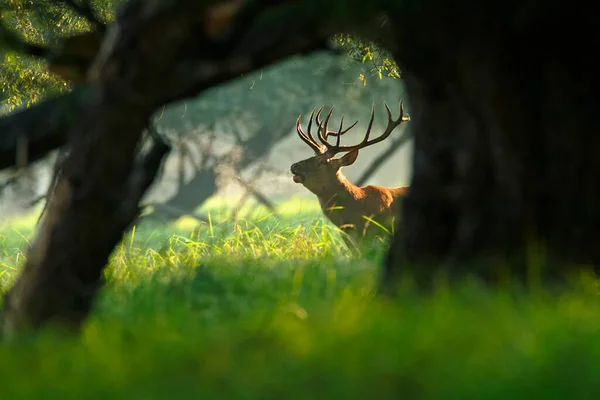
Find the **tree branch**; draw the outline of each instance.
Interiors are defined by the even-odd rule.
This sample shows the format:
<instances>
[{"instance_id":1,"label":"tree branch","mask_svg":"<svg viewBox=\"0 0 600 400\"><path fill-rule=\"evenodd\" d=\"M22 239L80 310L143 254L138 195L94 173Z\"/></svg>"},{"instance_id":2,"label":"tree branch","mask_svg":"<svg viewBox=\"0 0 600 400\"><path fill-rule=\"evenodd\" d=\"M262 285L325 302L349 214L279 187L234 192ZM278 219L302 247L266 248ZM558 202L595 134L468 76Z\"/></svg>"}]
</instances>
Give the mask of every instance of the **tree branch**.
<instances>
[{"instance_id":1,"label":"tree branch","mask_svg":"<svg viewBox=\"0 0 600 400\"><path fill-rule=\"evenodd\" d=\"M15 175L8 178L0 184L0 194L6 189L11 186L15 184L19 178Z\"/></svg>"},{"instance_id":2,"label":"tree branch","mask_svg":"<svg viewBox=\"0 0 600 400\"><path fill-rule=\"evenodd\" d=\"M275 205L263 194L250 183L246 182L240 177L236 175L236 181L241 184L244 189L255 198L258 202L262 204L274 214L278 218L278 214Z\"/></svg>"},{"instance_id":3,"label":"tree branch","mask_svg":"<svg viewBox=\"0 0 600 400\"><path fill-rule=\"evenodd\" d=\"M94 11L90 0L85 0L80 4L73 0L58 0L79 15L84 18L89 22L97 29L102 31L107 27L103 22L99 20Z\"/></svg>"},{"instance_id":4,"label":"tree branch","mask_svg":"<svg viewBox=\"0 0 600 400\"><path fill-rule=\"evenodd\" d=\"M240 40L245 46L237 46L238 39L227 44L233 50L225 57L216 49L223 38L208 29L212 21L211 6L196 0L131 0L126 3L115 24L111 24L98 56L88 75L90 93L82 98L73 97L78 114L64 127L64 111L58 114L46 104L56 125L64 128L38 133L35 128L40 128L49 116L40 113L35 124L22 118L19 126L3 121L3 125L13 134L2 138L2 152L10 156L20 136L25 134L28 143L38 143L38 157L43 147L46 151L61 146L69 137L69 152L37 237L28 253L27 262L20 277L4 299L4 333L10 336L53 323L77 330L91 309L96 294L102 285L102 272L113 249L139 213L138 202L153 179L168 146L158 143L139 167L134 161L142 134L154 112L165 103L182 99L292 55L324 48L333 25L321 23L314 15L290 14L256 24ZM242 11L244 4L258 4L257 11L249 13L251 20L269 6L300 2L272 1L240 1L233 15ZM235 31L236 18L216 33ZM15 165L2 159L2 163L8 166ZM57 98L55 106L64 104Z\"/></svg>"},{"instance_id":5,"label":"tree branch","mask_svg":"<svg viewBox=\"0 0 600 400\"><path fill-rule=\"evenodd\" d=\"M381 154L373 160L363 173L357 180L355 184L360 187L365 185L369 178L376 173L379 168L397 151L412 137L406 130L402 136L392 142L390 146Z\"/></svg>"},{"instance_id":6,"label":"tree branch","mask_svg":"<svg viewBox=\"0 0 600 400\"><path fill-rule=\"evenodd\" d=\"M89 76L96 81L103 82L104 90L116 98L127 99L144 107L155 108L174 101L194 96L202 91L293 55L306 53L329 48L326 40L331 32L329 26L319 27L311 15L293 14L282 14L282 18L255 26L244 36L244 46L238 46L236 42L224 40L221 35L216 38L204 37L204 42L188 32L203 32L203 24L198 25L195 15L203 15L196 2L180 1L158 4L151 1L131 0L120 16L118 23L111 26L95 64L91 68ZM97 88L89 87L75 88L75 92L39 103L27 110L16 112L0 120L0 170L17 165L15 157L19 137L23 135L27 138L29 159L33 161L62 146L68 140L65 131L85 105L85 99L96 95ZM250 18L263 9L268 9L275 1L262 2L257 0L248 2L254 7L244 13L244 18ZM227 57L223 58L223 48L212 54L218 43L225 43L224 48L232 49ZM232 37L237 38L241 33L232 28ZM139 8L151 8L142 14ZM122 30L121 26L128 26L127 32ZM280 0L282 4L295 2ZM171 12L165 17L165 8ZM179 60L174 67L172 60ZM246 21L244 26L253 25ZM174 32L168 35L162 32Z\"/></svg>"},{"instance_id":7,"label":"tree branch","mask_svg":"<svg viewBox=\"0 0 600 400\"><path fill-rule=\"evenodd\" d=\"M53 171L49 185L45 195L40 197L47 199L38 218L36 225L40 223L44 216L47 208L48 202L54 191L60 175L61 171L61 165L64 160L67 156L61 151L57 154L53 169ZM42 199L37 199L36 198L34 204L35 204Z\"/></svg>"},{"instance_id":8,"label":"tree branch","mask_svg":"<svg viewBox=\"0 0 600 400\"><path fill-rule=\"evenodd\" d=\"M63 146L67 141L67 131L78 119L87 99L91 94L89 88L81 87L74 90L70 93L40 102L30 108L14 112L5 117L0 119L0 170L16 166L18 144L22 137L26 137L27 147L27 158L30 163L43 158L49 153Z\"/></svg>"},{"instance_id":9,"label":"tree branch","mask_svg":"<svg viewBox=\"0 0 600 400\"><path fill-rule=\"evenodd\" d=\"M160 170L166 157L173 147L161 137L157 135L153 135L153 143L151 148L138 164L132 177L132 180L130 184L131 192L128 197L130 209L126 212L127 215L134 214L138 214L140 210L138 205L141 199L147 190L154 181Z\"/></svg>"}]
</instances>

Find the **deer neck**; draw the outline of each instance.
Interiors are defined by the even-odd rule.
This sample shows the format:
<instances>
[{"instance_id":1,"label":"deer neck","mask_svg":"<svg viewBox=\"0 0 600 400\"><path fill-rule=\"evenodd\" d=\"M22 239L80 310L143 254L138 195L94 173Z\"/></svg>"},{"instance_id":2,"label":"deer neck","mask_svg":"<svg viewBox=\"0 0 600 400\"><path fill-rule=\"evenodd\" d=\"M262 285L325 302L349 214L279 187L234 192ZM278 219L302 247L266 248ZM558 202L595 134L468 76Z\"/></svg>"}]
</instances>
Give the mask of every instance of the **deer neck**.
<instances>
[{"instance_id":1,"label":"deer neck","mask_svg":"<svg viewBox=\"0 0 600 400\"><path fill-rule=\"evenodd\" d=\"M342 206L359 198L360 196L361 189L348 180L341 171L338 171L336 175L336 179L334 180L317 194L321 207L324 211L328 208L335 206Z\"/></svg>"}]
</instances>

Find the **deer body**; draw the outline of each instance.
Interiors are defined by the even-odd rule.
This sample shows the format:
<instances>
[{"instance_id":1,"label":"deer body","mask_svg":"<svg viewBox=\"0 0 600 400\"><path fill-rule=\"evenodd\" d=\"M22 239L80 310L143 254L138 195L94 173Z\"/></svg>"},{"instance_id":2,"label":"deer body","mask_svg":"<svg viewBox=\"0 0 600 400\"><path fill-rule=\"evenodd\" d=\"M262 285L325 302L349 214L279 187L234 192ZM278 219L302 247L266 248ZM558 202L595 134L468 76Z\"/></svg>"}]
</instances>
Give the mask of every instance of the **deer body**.
<instances>
[{"instance_id":1,"label":"deer body","mask_svg":"<svg viewBox=\"0 0 600 400\"><path fill-rule=\"evenodd\" d=\"M372 237L385 234L384 230L368 221L371 219L382 225L386 229L391 232L394 218L397 214L400 202L395 200L405 195L407 187L391 188L370 185L363 187L358 187L353 184L340 172L337 176L338 180L330 189L317 194L322 212L332 223L355 239L364 236Z\"/></svg>"},{"instance_id":2,"label":"deer body","mask_svg":"<svg viewBox=\"0 0 600 400\"><path fill-rule=\"evenodd\" d=\"M323 125L319 120L321 108L317 114L318 136L322 145L317 143L310 131L315 110L312 113L306 134L300 126L300 118L298 118L297 127L299 137L315 151L314 156L291 165L291 171L294 176L294 182L302 184L318 198L323 214L335 225L348 234L349 238L360 241L366 237L386 236L386 230L391 232L394 218L399 211L400 199L406 194L408 187L390 188L372 185L359 187L350 182L342 173L341 169L354 163L358 155L359 149L383 140L390 134L393 129L405 120L402 105L400 118L395 121L391 118L391 113L386 104L389 119L386 131L379 137L370 141L368 139L374 116L373 112L365 138L360 144L353 146L339 146L340 137L355 125L343 131L343 116L338 132L327 132L327 124L333 110L332 108ZM337 144L333 146L327 142L327 136L337 136ZM345 155L339 158L333 158L336 153L346 151ZM381 228L377 224L383 226L385 230Z\"/></svg>"}]
</instances>

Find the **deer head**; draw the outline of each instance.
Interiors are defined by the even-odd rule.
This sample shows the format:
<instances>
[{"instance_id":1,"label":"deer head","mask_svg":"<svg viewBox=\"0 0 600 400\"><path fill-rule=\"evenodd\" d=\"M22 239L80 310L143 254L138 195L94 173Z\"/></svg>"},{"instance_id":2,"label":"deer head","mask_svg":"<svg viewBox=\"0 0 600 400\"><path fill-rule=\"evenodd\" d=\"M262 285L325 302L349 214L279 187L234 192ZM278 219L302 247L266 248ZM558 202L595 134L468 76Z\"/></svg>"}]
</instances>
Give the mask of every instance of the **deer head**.
<instances>
[{"instance_id":1,"label":"deer head","mask_svg":"<svg viewBox=\"0 0 600 400\"><path fill-rule=\"evenodd\" d=\"M388 123L386 129L379 137L369 140L374 117L374 105L373 105L370 119L364 139L358 144L350 146L340 146L340 137L354 127L359 122L357 121L345 130L343 128L344 115L341 119L338 132L328 131L328 124L334 109L333 106L324 121L319 121L323 106L319 110L313 109L305 134L300 123L301 116L298 117L296 126L299 137L314 151L315 155L291 165L291 170L294 182L303 184L307 189L316 194L321 193L339 182L342 167L351 165L356 161L360 149L380 142L386 139L396 127L410 118L404 116L403 102L400 102L400 117L394 121L390 108L384 103L388 116ZM317 136L320 142L316 141L311 132L312 124L316 113ZM336 144L332 145L328 141L329 136L336 136ZM334 157L340 153L347 153L338 158Z\"/></svg>"}]
</instances>

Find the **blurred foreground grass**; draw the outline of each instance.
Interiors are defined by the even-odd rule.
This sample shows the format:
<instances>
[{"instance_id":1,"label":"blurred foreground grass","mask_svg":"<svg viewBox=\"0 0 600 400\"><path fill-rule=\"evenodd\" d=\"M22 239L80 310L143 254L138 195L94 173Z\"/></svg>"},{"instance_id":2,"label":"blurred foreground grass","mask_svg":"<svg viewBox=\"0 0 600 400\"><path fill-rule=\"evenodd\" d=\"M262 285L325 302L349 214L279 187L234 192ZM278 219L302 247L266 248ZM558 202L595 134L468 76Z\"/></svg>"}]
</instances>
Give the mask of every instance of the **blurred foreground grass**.
<instances>
[{"instance_id":1,"label":"blurred foreground grass","mask_svg":"<svg viewBox=\"0 0 600 400\"><path fill-rule=\"evenodd\" d=\"M80 338L62 339L48 332L33 341L0 345L0 399L44 398L153 399L182 398L225 399L590 399L600 398L600 306L594 282L586 282L559 297L536 291L535 295L504 291L489 292L472 282L450 289L441 287L433 296L421 297L405 290L395 305L374 298L374 289L382 252L375 248L362 259L351 259L336 232L319 217L317 204L299 200L282 204L279 211L283 217L280 221L262 211L245 215L235 224L227 207L215 202L204 209L211 214L211 224L197 224L188 219L169 227L140 227L126 237L113 256L106 274L109 282ZM7 291L24 256L21 251L35 221L33 217L14 222L0 229L0 290Z\"/></svg>"}]
</instances>

